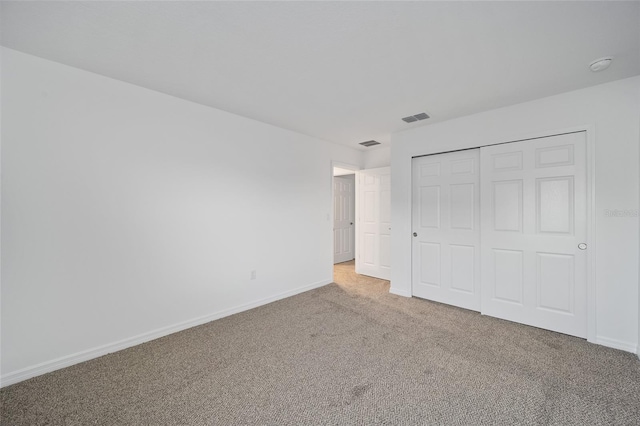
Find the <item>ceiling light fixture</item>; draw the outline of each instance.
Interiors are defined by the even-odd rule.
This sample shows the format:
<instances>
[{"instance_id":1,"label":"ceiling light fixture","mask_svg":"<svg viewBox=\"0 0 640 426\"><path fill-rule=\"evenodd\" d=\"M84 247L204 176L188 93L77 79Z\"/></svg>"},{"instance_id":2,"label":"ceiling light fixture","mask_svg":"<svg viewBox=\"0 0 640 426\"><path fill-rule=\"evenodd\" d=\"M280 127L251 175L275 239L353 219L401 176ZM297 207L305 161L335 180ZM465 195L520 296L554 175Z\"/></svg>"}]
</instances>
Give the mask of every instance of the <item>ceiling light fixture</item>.
<instances>
[{"instance_id":1,"label":"ceiling light fixture","mask_svg":"<svg viewBox=\"0 0 640 426\"><path fill-rule=\"evenodd\" d=\"M374 140L370 140L368 141L367 141L359 143L359 144L364 146L366 147L375 146L373 145L378 145L381 143Z\"/></svg>"},{"instance_id":2,"label":"ceiling light fixture","mask_svg":"<svg viewBox=\"0 0 640 426\"><path fill-rule=\"evenodd\" d=\"M601 71L607 69L610 65L613 59L612 57L604 57L596 60L592 62L589 66L591 70L591 71L596 72Z\"/></svg>"}]
</instances>

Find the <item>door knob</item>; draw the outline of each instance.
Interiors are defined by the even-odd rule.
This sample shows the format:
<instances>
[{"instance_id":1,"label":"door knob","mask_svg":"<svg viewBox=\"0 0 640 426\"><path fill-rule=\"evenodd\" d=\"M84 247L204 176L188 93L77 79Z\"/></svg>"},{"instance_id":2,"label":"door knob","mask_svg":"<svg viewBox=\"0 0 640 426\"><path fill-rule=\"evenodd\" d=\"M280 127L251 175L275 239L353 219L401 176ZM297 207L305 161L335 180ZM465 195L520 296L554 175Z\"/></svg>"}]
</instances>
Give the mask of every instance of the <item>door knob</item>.
<instances>
[{"instance_id":1,"label":"door knob","mask_svg":"<svg viewBox=\"0 0 640 426\"><path fill-rule=\"evenodd\" d=\"M353 222L350 222L350 225L353 225Z\"/></svg>"},{"instance_id":2,"label":"door knob","mask_svg":"<svg viewBox=\"0 0 640 426\"><path fill-rule=\"evenodd\" d=\"M417 237L418 236L417 232L413 232L413 237Z\"/></svg>"},{"instance_id":3,"label":"door knob","mask_svg":"<svg viewBox=\"0 0 640 426\"><path fill-rule=\"evenodd\" d=\"M581 244L578 244L578 248L581 250L586 250L587 248L587 244L583 243L579 243Z\"/></svg>"}]
</instances>

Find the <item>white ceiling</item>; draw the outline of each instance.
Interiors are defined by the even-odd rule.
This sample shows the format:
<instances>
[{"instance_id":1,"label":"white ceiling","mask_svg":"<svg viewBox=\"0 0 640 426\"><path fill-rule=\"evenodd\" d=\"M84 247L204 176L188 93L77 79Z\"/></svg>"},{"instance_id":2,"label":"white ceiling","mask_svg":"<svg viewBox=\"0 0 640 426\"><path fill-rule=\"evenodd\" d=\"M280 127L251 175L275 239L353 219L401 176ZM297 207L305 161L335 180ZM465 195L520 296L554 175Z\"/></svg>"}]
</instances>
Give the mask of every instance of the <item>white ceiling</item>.
<instances>
[{"instance_id":1,"label":"white ceiling","mask_svg":"<svg viewBox=\"0 0 640 426\"><path fill-rule=\"evenodd\" d=\"M392 132L640 74L640 2L188 2L1 2L1 45L319 138L359 148L358 142L374 139L387 144ZM588 65L593 59L610 55L616 57L610 69L596 74L589 71ZM408 125L400 118L425 111L433 118Z\"/></svg>"}]
</instances>

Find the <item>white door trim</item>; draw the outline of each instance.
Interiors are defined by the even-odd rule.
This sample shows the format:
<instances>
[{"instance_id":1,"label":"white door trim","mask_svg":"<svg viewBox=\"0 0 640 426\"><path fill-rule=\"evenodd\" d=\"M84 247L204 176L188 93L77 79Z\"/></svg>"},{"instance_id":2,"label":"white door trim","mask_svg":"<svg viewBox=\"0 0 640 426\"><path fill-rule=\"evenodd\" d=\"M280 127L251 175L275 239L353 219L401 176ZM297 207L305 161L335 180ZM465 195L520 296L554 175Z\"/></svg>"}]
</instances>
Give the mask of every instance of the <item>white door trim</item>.
<instances>
[{"instance_id":1,"label":"white door trim","mask_svg":"<svg viewBox=\"0 0 640 426\"><path fill-rule=\"evenodd\" d=\"M595 256L597 248L595 242L595 230L596 207L595 180L596 173L595 160L595 125L581 125L573 127L544 131L504 138L494 142L483 141L479 143L454 150L454 151L529 140L570 133L586 132L587 154L586 160L587 188L587 243L589 248L588 252L587 273L587 341L598 344L600 339L597 335L596 277ZM445 153L450 151L435 150L425 147L411 153L410 161L416 157ZM411 254L413 245L412 234L408 233L405 237L405 243ZM409 212L413 203L413 197L409 188ZM409 260L410 271L412 269L411 259ZM407 165L411 167L411 161Z\"/></svg>"}]
</instances>

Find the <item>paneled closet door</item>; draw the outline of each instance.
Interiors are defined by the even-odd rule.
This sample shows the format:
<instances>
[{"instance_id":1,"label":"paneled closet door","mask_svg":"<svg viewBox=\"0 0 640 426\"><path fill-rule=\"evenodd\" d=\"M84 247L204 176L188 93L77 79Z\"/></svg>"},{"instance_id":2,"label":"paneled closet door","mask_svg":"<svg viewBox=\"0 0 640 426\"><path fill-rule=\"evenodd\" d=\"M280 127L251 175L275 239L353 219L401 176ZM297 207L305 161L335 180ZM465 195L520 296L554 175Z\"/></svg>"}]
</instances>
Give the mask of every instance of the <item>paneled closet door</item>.
<instances>
[{"instance_id":1,"label":"paneled closet door","mask_svg":"<svg viewBox=\"0 0 640 426\"><path fill-rule=\"evenodd\" d=\"M586 132L574 133L481 148L481 171L482 193L481 206L482 228L482 313L509 320L585 338L587 328L586 263L587 258L586 187Z\"/></svg>"},{"instance_id":2,"label":"paneled closet door","mask_svg":"<svg viewBox=\"0 0 640 426\"><path fill-rule=\"evenodd\" d=\"M412 294L418 297L478 311L480 310L480 218L479 212L480 200L479 167L480 157L479 148L463 151L419 157L412 159L412 187L413 192L412 221L413 242L412 253Z\"/></svg>"}]
</instances>

